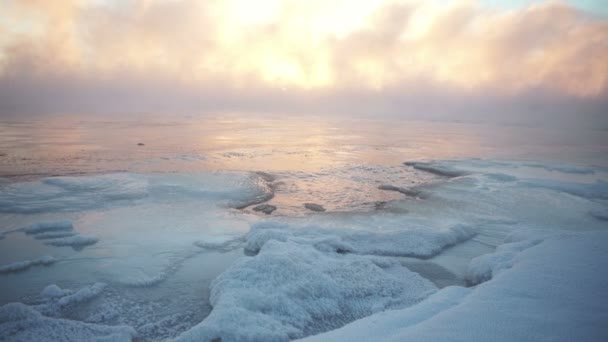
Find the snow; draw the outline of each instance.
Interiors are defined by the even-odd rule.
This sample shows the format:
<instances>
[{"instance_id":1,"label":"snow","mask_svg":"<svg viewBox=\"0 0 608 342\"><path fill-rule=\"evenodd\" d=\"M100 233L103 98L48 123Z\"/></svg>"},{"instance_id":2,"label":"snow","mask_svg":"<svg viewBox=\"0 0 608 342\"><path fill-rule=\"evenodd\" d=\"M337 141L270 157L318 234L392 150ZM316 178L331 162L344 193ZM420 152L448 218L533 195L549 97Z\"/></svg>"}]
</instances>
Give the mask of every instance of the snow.
<instances>
[{"instance_id":1,"label":"snow","mask_svg":"<svg viewBox=\"0 0 608 342\"><path fill-rule=\"evenodd\" d=\"M57 261L56 259L50 256L44 256L37 259L31 260L27 260L14 262L0 267L0 274L5 273L17 272L24 271L33 266L41 265L46 266L50 265Z\"/></svg>"},{"instance_id":2,"label":"snow","mask_svg":"<svg viewBox=\"0 0 608 342\"><path fill-rule=\"evenodd\" d=\"M605 323L608 319L608 277L601 276L604 266L608 261L608 251L605 247L608 242L608 232L590 232L574 234L561 234L549 237L537 244L517 253L511 260L511 267L505 270L501 262L493 263L492 271L503 269L491 279L471 289L444 288L417 305L401 310L388 311L359 320L340 329L310 337L302 341L343 341L348 340L421 341L604 341L608 336L608 327ZM503 249L497 254L505 254ZM521 247L507 249L515 250Z\"/></svg>"},{"instance_id":3,"label":"snow","mask_svg":"<svg viewBox=\"0 0 608 342\"><path fill-rule=\"evenodd\" d=\"M177 341L210 341L220 337L224 341L283 341L336 328L348 322L385 309L408 306L421 300L437 289L432 283L394 261L317 250L313 245L285 241L267 241L256 256L241 258L212 282L210 300L214 308L211 314L201 323L179 337Z\"/></svg>"}]
</instances>

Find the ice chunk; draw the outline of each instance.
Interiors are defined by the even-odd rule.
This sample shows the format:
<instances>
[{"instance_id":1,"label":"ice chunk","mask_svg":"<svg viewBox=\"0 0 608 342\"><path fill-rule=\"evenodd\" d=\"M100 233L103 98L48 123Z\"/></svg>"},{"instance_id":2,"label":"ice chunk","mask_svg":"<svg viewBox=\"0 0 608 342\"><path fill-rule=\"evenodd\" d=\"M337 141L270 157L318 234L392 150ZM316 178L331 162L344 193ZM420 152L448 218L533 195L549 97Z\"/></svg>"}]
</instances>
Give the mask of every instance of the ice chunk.
<instances>
[{"instance_id":1,"label":"ice chunk","mask_svg":"<svg viewBox=\"0 0 608 342\"><path fill-rule=\"evenodd\" d=\"M64 296L59 296L55 299L55 297L49 297L55 300L39 306L40 312L47 316L58 317L62 315L63 311L76 305L90 300L100 295L106 287L105 283L98 282L92 285L84 287L75 292L58 289L63 292ZM48 289L44 288L43 292ZM57 292L58 291L48 290L50 291Z\"/></svg>"},{"instance_id":2,"label":"ice chunk","mask_svg":"<svg viewBox=\"0 0 608 342\"><path fill-rule=\"evenodd\" d=\"M446 228L417 227L417 226L404 227L400 230L388 231L369 231L349 229L325 228L310 226L301 227L288 225L275 222L262 222L254 225L247 238L246 251L253 254L260 250L265 243L270 240L285 241L292 240L313 245L320 250L359 254L390 256L410 256L428 258L438 253L446 247L467 240L475 235L475 230L469 227L461 225L456 225Z\"/></svg>"},{"instance_id":3,"label":"ice chunk","mask_svg":"<svg viewBox=\"0 0 608 342\"><path fill-rule=\"evenodd\" d=\"M42 297L51 298L61 297L66 295L67 293L58 286L54 284L52 284L47 286L42 290L40 294Z\"/></svg>"},{"instance_id":4,"label":"ice chunk","mask_svg":"<svg viewBox=\"0 0 608 342\"><path fill-rule=\"evenodd\" d=\"M44 240L62 238L73 236L77 235L77 233L69 231L51 231L47 232L41 233L34 235L35 239Z\"/></svg>"},{"instance_id":5,"label":"ice chunk","mask_svg":"<svg viewBox=\"0 0 608 342\"><path fill-rule=\"evenodd\" d=\"M46 317L25 304L19 303L11 303L0 307L0 340L8 340L16 342L28 342L32 341L43 342L66 341L64 342L96 341L114 341L118 342L123 341L131 341L136 335L135 330L127 326L111 326L99 325L70 320Z\"/></svg>"},{"instance_id":6,"label":"ice chunk","mask_svg":"<svg viewBox=\"0 0 608 342\"><path fill-rule=\"evenodd\" d=\"M216 237L214 238L216 239L210 238L204 241L195 241L194 245L203 249L214 251L225 252L231 251L244 245L245 240L244 236L233 237L231 236L229 237L224 237L224 239Z\"/></svg>"},{"instance_id":7,"label":"ice chunk","mask_svg":"<svg viewBox=\"0 0 608 342\"><path fill-rule=\"evenodd\" d=\"M20 261L9 264L8 265L0 266L0 273L4 273L17 272L24 271L32 266L41 265L47 266L57 261L56 259L51 256L44 256L38 259L30 260Z\"/></svg>"},{"instance_id":8,"label":"ice chunk","mask_svg":"<svg viewBox=\"0 0 608 342\"><path fill-rule=\"evenodd\" d=\"M60 246L69 246L77 248L91 245L96 243L100 240L98 238L90 236L85 236L77 235L68 237L53 239L46 242L47 245Z\"/></svg>"},{"instance_id":9,"label":"ice chunk","mask_svg":"<svg viewBox=\"0 0 608 342\"><path fill-rule=\"evenodd\" d=\"M450 177L450 178L462 176L469 174L462 170L460 170L448 165L442 164L439 162L418 162L412 161L410 162L404 162L404 165L414 167L412 168L431 173L439 176Z\"/></svg>"},{"instance_id":10,"label":"ice chunk","mask_svg":"<svg viewBox=\"0 0 608 342\"><path fill-rule=\"evenodd\" d=\"M292 242L268 241L255 257L242 257L212 282L210 301L214 309L205 320L179 337L178 341L211 341L220 337L224 341L284 341L333 329L354 320L388 308L405 307L418 302L437 289L431 282L408 270L395 261L377 259L355 255L343 255L331 252L323 253L309 245Z\"/></svg>"},{"instance_id":11,"label":"ice chunk","mask_svg":"<svg viewBox=\"0 0 608 342\"><path fill-rule=\"evenodd\" d=\"M304 207L312 211L321 212L323 212L327 210L321 205L314 203L306 203L305 202Z\"/></svg>"},{"instance_id":12,"label":"ice chunk","mask_svg":"<svg viewBox=\"0 0 608 342\"><path fill-rule=\"evenodd\" d=\"M51 221L47 222L39 222L32 225L23 229L26 234L36 234L48 232L69 231L73 230L73 226L72 222L68 221Z\"/></svg>"},{"instance_id":13,"label":"ice chunk","mask_svg":"<svg viewBox=\"0 0 608 342\"><path fill-rule=\"evenodd\" d=\"M253 210L257 212L262 212L268 215L269 215L274 211L278 208L277 207L273 205L267 204L261 204L254 207Z\"/></svg>"},{"instance_id":14,"label":"ice chunk","mask_svg":"<svg viewBox=\"0 0 608 342\"><path fill-rule=\"evenodd\" d=\"M469 290L462 290L462 294L449 287L441 290L420 303L409 308L381 313L360 320L336 330L304 339L308 342L317 341L327 342L356 340L369 341L510 341L603 341L608 335L608 291L608 278L601 275L608 260L608 232L589 232L588 233L566 234L549 237L542 242L521 252L512 259L512 267L503 271L500 275Z\"/></svg>"},{"instance_id":15,"label":"ice chunk","mask_svg":"<svg viewBox=\"0 0 608 342\"><path fill-rule=\"evenodd\" d=\"M391 185L382 185L378 186L378 189L388 191L395 191L411 197L416 197L420 195L420 191L413 190L399 187Z\"/></svg>"}]
</instances>

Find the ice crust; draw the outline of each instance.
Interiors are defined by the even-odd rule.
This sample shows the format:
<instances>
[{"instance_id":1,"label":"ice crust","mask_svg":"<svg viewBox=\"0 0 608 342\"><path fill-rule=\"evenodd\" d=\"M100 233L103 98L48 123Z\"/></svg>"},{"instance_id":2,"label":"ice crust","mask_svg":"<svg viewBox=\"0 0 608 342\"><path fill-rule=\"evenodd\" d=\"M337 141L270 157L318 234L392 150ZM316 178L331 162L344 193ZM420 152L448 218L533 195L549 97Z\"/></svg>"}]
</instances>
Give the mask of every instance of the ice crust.
<instances>
[{"instance_id":1,"label":"ice crust","mask_svg":"<svg viewBox=\"0 0 608 342\"><path fill-rule=\"evenodd\" d=\"M46 299L45 303L34 306L29 306L22 303L10 303L0 307L0 340L21 341L100 341L131 341L137 335L133 328L126 326L109 326L89 323L61 318L63 311L69 308L98 296L105 287L104 283L99 283L74 291L64 290L53 284L46 287L41 293L41 297Z\"/></svg>"},{"instance_id":2,"label":"ice crust","mask_svg":"<svg viewBox=\"0 0 608 342\"><path fill-rule=\"evenodd\" d=\"M471 289L448 287L439 291L417 305L401 310L386 311L354 322L339 329L307 338L301 341L347 341L351 340L380 341L553 341L604 341L608 335L608 327L605 323L608 319L608 277L602 276L603 268L608 261L608 251L605 247L608 242L608 232L591 232L553 236L516 254L511 260L509 269L504 268L504 258L485 258L494 274L493 278ZM504 248L514 251L523 248L519 246ZM504 249L496 253L504 255Z\"/></svg>"},{"instance_id":3,"label":"ice crust","mask_svg":"<svg viewBox=\"0 0 608 342\"><path fill-rule=\"evenodd\" d=\"M274 240L265 243L257 255L253 257L243 257L212 282L210 301L214 308L211 314L201 323L179 337L177 341L212 341L220 337L222 341L284 341L336 328L348 322L385 309L412 305L434 292L436 288L432 283L394 261L317 250L314 246L290 241L283 242Z\"/></svg>"}]
</instances>

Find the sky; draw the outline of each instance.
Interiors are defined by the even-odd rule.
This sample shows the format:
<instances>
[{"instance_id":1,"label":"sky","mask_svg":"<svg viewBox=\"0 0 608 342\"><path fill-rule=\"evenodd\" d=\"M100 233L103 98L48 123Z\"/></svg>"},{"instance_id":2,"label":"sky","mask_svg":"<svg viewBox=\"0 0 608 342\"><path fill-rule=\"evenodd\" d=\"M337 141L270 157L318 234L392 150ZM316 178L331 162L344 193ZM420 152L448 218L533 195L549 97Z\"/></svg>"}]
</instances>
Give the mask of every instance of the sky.
<instances>
[{"instance_id":1,"label":"sky","mask_svg":"<svg viewBox=\"0 0 608 342\"><path fill-rule=\"evenodd\" d=\"M279 0L57 0L2 0L0 7L0 115L42 112L216 111L220 110L325 113L462 118L475 117L530 117L540 121L560 117L581 121L608 121L608 8L599 1L451 1L383 0L378 1L334 0L283 1Z\"/></svg>"}]
</instances>

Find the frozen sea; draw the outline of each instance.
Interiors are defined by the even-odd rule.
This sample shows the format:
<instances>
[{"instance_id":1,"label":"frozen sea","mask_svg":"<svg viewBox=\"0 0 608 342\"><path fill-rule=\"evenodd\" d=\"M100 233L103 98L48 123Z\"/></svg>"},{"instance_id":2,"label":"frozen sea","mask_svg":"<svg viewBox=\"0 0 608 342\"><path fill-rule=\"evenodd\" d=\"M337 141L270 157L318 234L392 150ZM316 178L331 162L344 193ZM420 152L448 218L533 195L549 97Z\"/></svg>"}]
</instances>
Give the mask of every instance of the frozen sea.
<instances>
[{"instance_id":1,"label":"frozen sea","mask_svg":"<svg viewBox=\"0 0 608 342\"><path fill-rule=\"evenodd\" d=\"M608 179L608 131L600 127L561 128L542 124L531 125L312 116L233 114L203 115L135 115L115 116L59 115L0 120L0 340L15 341L285 341L304 338L321 341L523 341L608 340Z\"/></svg>"}]
</instances>

